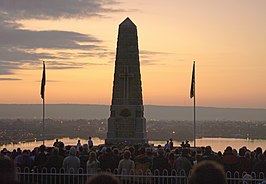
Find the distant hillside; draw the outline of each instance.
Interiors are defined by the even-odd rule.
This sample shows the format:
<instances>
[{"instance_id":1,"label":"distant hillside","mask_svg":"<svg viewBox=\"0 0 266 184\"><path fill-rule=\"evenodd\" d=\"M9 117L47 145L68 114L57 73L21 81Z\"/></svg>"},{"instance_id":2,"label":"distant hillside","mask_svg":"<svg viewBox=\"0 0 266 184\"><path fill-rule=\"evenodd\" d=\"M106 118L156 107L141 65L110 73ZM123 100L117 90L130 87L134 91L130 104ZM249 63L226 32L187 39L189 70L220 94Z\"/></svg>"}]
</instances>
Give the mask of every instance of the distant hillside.
<instances>
[{"instance_id":1,"label":"distant hillside","mask_svg":"<svg viewBox=\"0 0 266 184\"><path fill-rule=\"evenodd\" d=\"M46 107L46 118L65 119L107 119L109 116L109 105L98 105L76 104L47 104ZM206 120L217 120L258 121L266 121L266 109L258 109L236 108L225 108L203 107L197 107L197 120L203 121ZM177 106L165 106L145 105L145 116L147 120L153 119L154 120L193 120L193 107ZM30 119L34 118L38 119L42 118L42 104L0 104L0 118L2 119L13 118L11 119L22 118Z\"/></svg>"}]
</instances>

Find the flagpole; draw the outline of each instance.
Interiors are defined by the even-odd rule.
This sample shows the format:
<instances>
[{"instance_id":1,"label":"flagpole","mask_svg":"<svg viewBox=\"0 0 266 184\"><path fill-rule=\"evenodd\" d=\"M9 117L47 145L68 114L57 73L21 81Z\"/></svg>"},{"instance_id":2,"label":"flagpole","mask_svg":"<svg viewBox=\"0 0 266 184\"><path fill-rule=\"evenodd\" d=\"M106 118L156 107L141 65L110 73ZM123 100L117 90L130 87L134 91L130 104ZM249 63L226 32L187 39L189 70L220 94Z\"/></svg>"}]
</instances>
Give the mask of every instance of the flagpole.
<instances>
[{"instance_id":1,"label":"flagpole","mask_svg":"<svg viewBox=\"0 0 266 184\"><path fill-rule=\"evenodd\" d=\"M194 79L194 147L196 147L196 98L195 83L195 77ZM195 62L194 63L195 65ZM195 71L195 68L194 69Z\"/></svg>"},{"instance_id":2,"label":"flagpole","mask_svg":"<svg viewBox=\"0 0 266 184\"><path fill-rule=\"evenodd\" d=\"M43 98L43 122L42 133L43 141L43 145L45 145L45 139L44 134L45 130L44 132L45 126L45 98Z\"/></svg>"},{"instance_id":3,"label":"flagpole","mask_svg":"<svg viewBox=\"0 0 266 184\"><path fill-rule=\"evenodd\" d=\"M43 146L45 143L45 135L44 137L45 133L45 92L46 76L45 67L45 63L43 60L43 70L41 84L41 94L40 92L41 96L43 105L42 109L43 107L43 119L42 124L43 124L42 128L42 132Z\"/></svg>"},{"instance_id":4,"label":"flagpole","mask_svg":"<svg viewBox=\"0 0 266 184\"><path fill-rule=\"evenodd\" d=\"M190 94L190 98L194 98L194 125L193 123L194 133L193 137L194 139L194 147L196 147L196 99L195 84L195 60L193 63L192 75L191 84Z\"/></svg>"}]
</instances>

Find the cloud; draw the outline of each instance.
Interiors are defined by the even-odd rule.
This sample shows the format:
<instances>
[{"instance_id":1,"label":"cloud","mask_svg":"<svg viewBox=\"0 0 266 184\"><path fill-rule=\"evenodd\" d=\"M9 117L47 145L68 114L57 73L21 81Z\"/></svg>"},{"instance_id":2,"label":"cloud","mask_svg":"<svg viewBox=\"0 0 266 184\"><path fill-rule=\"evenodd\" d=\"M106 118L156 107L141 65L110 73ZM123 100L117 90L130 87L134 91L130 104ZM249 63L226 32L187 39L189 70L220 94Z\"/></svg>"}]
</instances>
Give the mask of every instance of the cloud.
<instances>
[{"instance_id":1,"label":"cloud","mask_svg":"<svg viewBox=\"0 0 266 184\"><path fill-rule=\"evenodd\" d=\"M112 7L119 2L112 0L0 0L0 10L3 14L7 14L14 19L18 20L19 19L47 19L70 18L76 18L98 16L103 16L104 13L111 12L123 11L123 10Z\"/></svg>"},{"instance_id":2,"label":"cloud","mask_svg":"<svg viewBox=\"0 0 266 184\"><path fill-rule=\"evenodd\" d=\"M162 65L164 64L159 64L160 60L159 57L162 57L166 55L172 54L173 53L162 52L152 51L144 50L140 50L139 53L140 57L140 61L142 65ZM109 57L109 61L108 62L109 64L113 64L115 61L115 57L116 53L115 52L107 51L102 51L100 57Z\"/></svg>"},{"instance_id":3,"label":"cloud","mask_svg":"<svg viewBox=\"0 0 266 184\"><path fill-rule=\"evenodd\" d=\"M173 53L163 52L152 51L144 50L140 50L140 55L144 55L142 56L147 55L166 55L171 54Z\"/></svg>"},{"instance_id":4,"label":"cloud","mask_svg":"<svg viewBox=\"0 0 266 184\"><path fill-rule=\"evenodd\" d=\"M17 29L13 29L11 30L0 30L0 42L2 47L10 48L15 47L23 49L36 49L40 48L47 49L94 49L97 47L94 43L98 43L101 41L90 35L87 35L75 32L63 31L37 31Z\"/></svg>"},{"instance_id":5,"label":"cloud","mask_svg":"<svg viewBox=\"0 0 266 184\"><path fill-rule=\"evenodd\" d=\"M91 57L96 56L97 52L101 52L101 50L105 51L105 48L99 45L101 41L90 35L83 34L75 32L63 31L39 31L25 30L19 29L15 27L11 28L4 27L3 29L0 29L0 44L1 42L0 51L0 75L14 74L14 71L20 69L31 69L39 65L39 61L44 60L49 60L52 69L59 69L57 68L66 69L80 68L83 67L81 63L68 62L80 56L78 54L74 54L68 53L64 50L75 50L91 51L91 53L86 56L85 53L83 57ZM36 49L44 49L48 51L50 50L54 53L46 52L37 52ZM63 50L65 51L60 54L60 50Z\"/></svg>"},{"instance_id":6,"label":"cloud","mask_svg":"<svg viewBox=\"0 0 266 184\"><path fill-rule=\"evenodd\" d=\"M164 55L168 55L172 53L162 52L151 51L145 50L140 50L140 60L142 65L163 65L160 63L161 64L157 64L159 63L159 58L157 57L163 57Z\"/></svg>"},{"instance_id":7,"label":"cloud","mask_svg":"<svg viewBox=\"0 0 266 184\"><path fill-rule=\"evenodd\" d=\"M107 13L124 11L115 7L119 2L112 0L0 0L0 75L11 75L15 74L17 70L22 70L39 69L41 61L43 60L47 61L47 68L52 69L73 69L82 68L88 65L103 65L102 63L92 62L76 62L77 58L109 57L109 52L106 48L102 46L102 41L94 36L89 34L84 34L72 31L52 30L37 31L35 30L23 29L23 25L19 24L17 20L34 19L44 19L55 20L63 18L77 18L100 17L105 17ZM1 78L4 80L16 78Z\"/></svg>"},{"instance_id":8,"label":"cloud","mask_svg":"<svg viewBox=\"0 0 266 184\"><path fill-rule=\"evenodd\" d=\"M87 65L97 65L102 63L91 63L73 62L75 59L83 57L107 57L106 53L107 49L101 45L102 41L91 35L87 34L82 34L77 32L53 30L39 31L21 29L19 25L15 23L9 23L1 18L0 19L0 75L13 75L17 70L36 69L39 67L42 60L48 61L50 69L75 69L84 67ZM46 50L41 52L37 49Z\"/></svg>"},{"instance_id":9,"label":"cloud","mask_svg":"<svg viewBox=\"0 0 266 184\"><path fill-rule=\"evenodd\" d=\"M20 80L22 79L16 78L0 78L0 81L15 81Z\"/></svg>"}]
</instances>

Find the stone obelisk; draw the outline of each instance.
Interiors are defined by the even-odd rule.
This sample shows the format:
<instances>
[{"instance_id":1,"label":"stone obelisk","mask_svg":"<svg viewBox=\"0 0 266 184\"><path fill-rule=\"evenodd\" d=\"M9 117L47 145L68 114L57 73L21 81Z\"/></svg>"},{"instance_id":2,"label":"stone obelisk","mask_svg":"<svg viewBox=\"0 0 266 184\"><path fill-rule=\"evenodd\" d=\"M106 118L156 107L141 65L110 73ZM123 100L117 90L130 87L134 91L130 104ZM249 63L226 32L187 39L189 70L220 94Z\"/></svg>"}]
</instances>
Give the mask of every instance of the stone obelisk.
<instances>
[{"instance_id":1,"label":"stone obelisk","mask_svg":"<svg viewBox=\"0 0 266 184\"><path fill-rule=\"evenodd\" d=\"M142 91L140 70L139 53L138 44L137 27L128 17L119 25L119 29L116 53L115 68L113 87L112 103L110 109L111 112L108 121L108 131L107 135L106 144L129 143L127 144L145 143L147 142L146 133L146 120L144 117L144 110L142 96Z\"/></svg>"}]
</instances>

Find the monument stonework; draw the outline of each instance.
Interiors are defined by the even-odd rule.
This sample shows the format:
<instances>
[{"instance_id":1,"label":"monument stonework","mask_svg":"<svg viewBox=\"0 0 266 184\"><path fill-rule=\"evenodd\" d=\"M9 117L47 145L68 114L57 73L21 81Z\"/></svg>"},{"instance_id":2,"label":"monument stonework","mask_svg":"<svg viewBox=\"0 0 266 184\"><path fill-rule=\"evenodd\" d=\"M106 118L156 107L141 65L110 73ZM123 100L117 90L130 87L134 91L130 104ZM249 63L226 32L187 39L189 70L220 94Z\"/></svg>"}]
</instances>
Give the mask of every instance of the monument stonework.
<instances>
[{"instance_id":1,"label":"monument stonework","mask_svg":"<svg viewBox=\"0 0 266 184\"><path fill-rule=\"evenodd\" d=\"M108 130L107 135L106 144L129 143L130 144L143 143L147 143L146 132L146 120L144 117L144 110L142 96L142 91L140 70L139 53L138 44L137 27L128 17L119 25L119 29L116 53L115 68L113 87L112 103L110 109L111 112L108 121Z\"/></svg>"}]
</instances>

